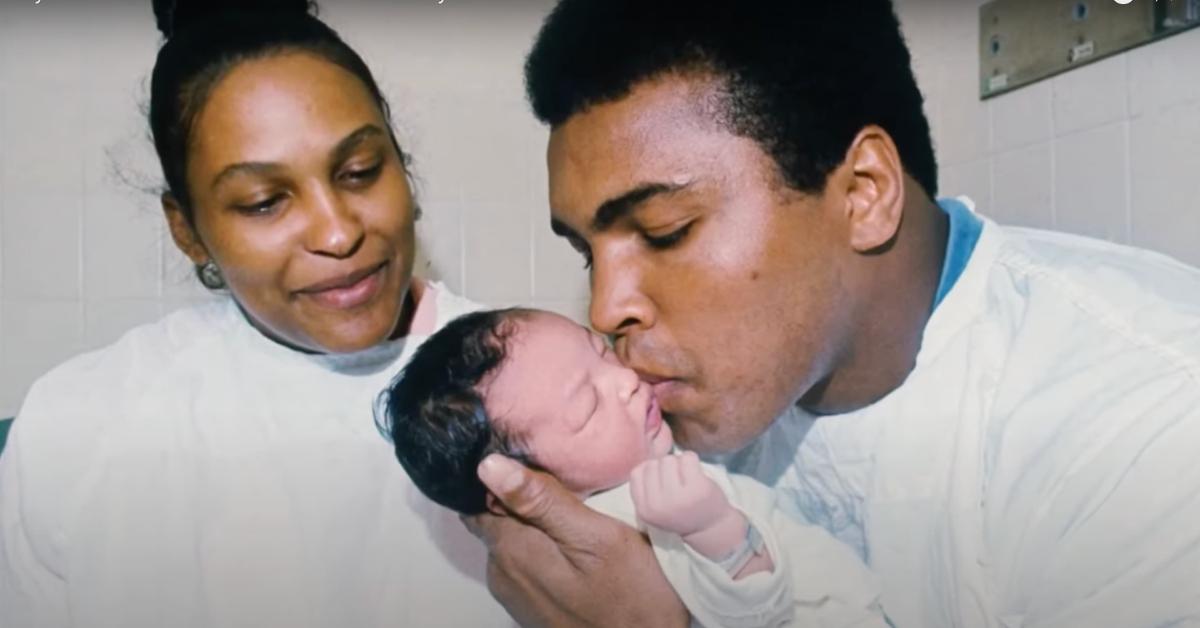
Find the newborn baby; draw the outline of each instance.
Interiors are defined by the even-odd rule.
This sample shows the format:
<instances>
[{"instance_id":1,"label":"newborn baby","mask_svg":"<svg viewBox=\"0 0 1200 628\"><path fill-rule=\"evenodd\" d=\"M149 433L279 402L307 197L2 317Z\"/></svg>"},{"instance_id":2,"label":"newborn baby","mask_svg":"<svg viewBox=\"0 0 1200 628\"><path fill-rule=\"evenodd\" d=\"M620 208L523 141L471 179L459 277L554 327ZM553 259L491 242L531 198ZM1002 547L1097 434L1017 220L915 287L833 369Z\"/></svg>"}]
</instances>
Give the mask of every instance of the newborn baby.
<instances>
[{"instance_id":1,"label":"newborn baby","mask_svg":"<svg viewBox=\"0 0 1200 628\"><path fill-rule=\"evenodd\" d=\"M870 621L877 611L874 591L862 591L863 566L823 530L788 518L776 510L771 490L747 477L728 474L721 466L702 464L693 452L673 453L673 438L649 387L620 362L601 337L561 316L546 311L515 309L474 312L457 318L425 342L392 385L380 395L376 418L394 443L397 457L418 488L433 501L467 515L486 511L490 498L475 469L488 454L499 453L551 474L593 508L645 531L665 574L698 625L709 626L853 625Z\"/></svg>"}]
</instances>

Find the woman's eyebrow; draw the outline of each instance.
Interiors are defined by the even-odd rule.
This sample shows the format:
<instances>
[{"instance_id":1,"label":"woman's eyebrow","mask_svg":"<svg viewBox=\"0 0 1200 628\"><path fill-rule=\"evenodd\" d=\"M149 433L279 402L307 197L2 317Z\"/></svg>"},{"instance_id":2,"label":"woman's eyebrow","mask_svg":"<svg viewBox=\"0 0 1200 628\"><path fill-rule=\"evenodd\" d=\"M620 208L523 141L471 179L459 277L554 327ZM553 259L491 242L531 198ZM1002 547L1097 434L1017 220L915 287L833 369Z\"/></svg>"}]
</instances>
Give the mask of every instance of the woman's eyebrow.
<instances>
[{"instance_id":1,"label":"woman's eyebrow","mask_svg":"<svg viewBox=\"0 0 1200 628\"><path fill-rule=\"evenodd\" d=\"M368 123L347 135L333 148L330 154L332 163L336 163L341 161L348 157L350 153L362 143L368 139L387 136L385 131L376 125Z\"/></svg>"},{"instance_id":2,"label":"woman's eyebrow","mask_svg":"<svg viewBox=\"0 0 1200 628\"><path fill-rule=\"evenodd\" d=\"M370 138L386 136L385 131L376 125L368 123L357 129L346 136L330 151L331 161L335 163L345 159L356 148L362 143ZM269 162L240 162L224 167L214 178L210 187L215 188L225 180L239 174L247 174L268 176L278 172L281 168L280 164Z\"/></svg>"},{"instance_id":3,"label":"woman's eyebrow","mask_svg":"<svg viewBox=\"0 0 1200 628\"><path fill-rule=\"evenodd\" d=\"M225 180L239 174L247 174L267 176L274 174L280 170L280 165L272 162L242 162L229 165L222 169L214 178L210 186L215 189L219 185Z\"/></svg>"}]
</instances>

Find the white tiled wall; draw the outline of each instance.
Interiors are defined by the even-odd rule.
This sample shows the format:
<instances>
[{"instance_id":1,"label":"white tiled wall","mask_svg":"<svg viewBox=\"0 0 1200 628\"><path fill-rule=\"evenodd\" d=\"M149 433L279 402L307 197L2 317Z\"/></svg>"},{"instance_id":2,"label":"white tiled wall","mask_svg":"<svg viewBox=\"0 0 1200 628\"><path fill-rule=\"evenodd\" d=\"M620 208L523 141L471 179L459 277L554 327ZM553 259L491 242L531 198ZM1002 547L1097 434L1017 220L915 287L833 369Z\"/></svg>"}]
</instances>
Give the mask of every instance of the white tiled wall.
<instances>
[{"instance_id":1,"label":"white tiled wall","mask_svg":"<svg viewBox=\"0 0 1200 628\"><path fill-rule=\"evenodd\" d=\"M197 287L187 264L166 237L155 193L158 171L141 112L157 41L148 2L137 0L12 2L0 3L0 416L13 414L33 378L72 354L109 343L128 328L208 295ZM982 211L1002 221L1063 229L1164 250L1196 265L1200 260L1200 70L1200 30L1173 38L981 104L977 96L977 0L896 0L914 53L938 147L943 193L972 195ZM418 226L418 270L475 299L492 304L532 303L583 320L586 309L586 276L578 257L548 230L543 149L546 133L526 110L521 79L522 59L551 0L515 3L484 0L408 1L324 0L322 13L368 59L390 99L401 140L414 155L424 216Z\"/></svg>"},{"instance_id":2,"label":"white tiled wall","mask_svg":"<svg viewBox=\"0 0 1200 628\"><path fill-rule=\"evenodd\" d=\"M975 199L981 211L1001 222L1069 231L1163 251L1193 265L1200 265L1200 118L1200 28L1074 70L987 101L978 100L977 36L979 0L895 0L909 39L933 127L941 170L940 191L947 195L968 194Z\"/></svg>"},{"instance_id":3,"label":"white tiled wall","mask_svg":"<svg viewBox=\"0 0 1200 628\"><path fill-rule=\"evenodd\" d=\"M155 192L160 181L143 114L158 37L147 0L45 0L39 4L14 0L0 3L0 416L13 415L33 378L72 354L107 344L129 328L209 295L197 286L190 268L168 239ZM424 216L418 226L418 273L445 281L452 289L491 304L533 303L583 320L586 307L586 275L569 246L549 233L544 158L545 131L527 111L521 75L523 57L552 0L500 3L478 0L379 2L371 0L325 0L322 13L366 58L390 99L401 141L413 155Z\"/></svg>"}]
</instances>

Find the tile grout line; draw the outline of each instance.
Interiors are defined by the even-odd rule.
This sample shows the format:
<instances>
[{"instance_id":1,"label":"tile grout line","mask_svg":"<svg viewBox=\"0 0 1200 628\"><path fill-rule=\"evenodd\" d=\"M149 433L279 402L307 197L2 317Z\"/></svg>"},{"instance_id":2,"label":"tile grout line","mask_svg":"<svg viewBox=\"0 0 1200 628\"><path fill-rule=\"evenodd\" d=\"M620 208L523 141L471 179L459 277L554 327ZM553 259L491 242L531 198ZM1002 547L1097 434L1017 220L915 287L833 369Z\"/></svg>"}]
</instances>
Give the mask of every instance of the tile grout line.
<instances>
[{"instance_id":1,"label":"tile grout line","mask_svg":"<svg viewBox=\"0 0 1200 628\"><path fill-rule=\"evenodd\" d=\"M1054 104L1059 80L1051 80L1048 90L1047 114L1049 118L1050 132L1049 150L1050 154L1050 196L1049 200L1050 220L1051 229L1058 229L1058 157L1057 145L1059 140L1057 132L1057 122L1054 109Z\"/></svg>"},{"instance_id":2,"label":"tile grout line","mask_svg":"<svg viewBox=\"0 0 1200 628\"><path fill-rule=\"evenodd\" d=\"M1123 62L1125 115L1123 120L1124 152L1125 202L1124 212L1125 224L1125 242L1132 245L1134 241L1133 207L1132 144L1132 117L1131 78L1129 64L1129 53L1122 54Z\"/></svg>"}]
</instances>

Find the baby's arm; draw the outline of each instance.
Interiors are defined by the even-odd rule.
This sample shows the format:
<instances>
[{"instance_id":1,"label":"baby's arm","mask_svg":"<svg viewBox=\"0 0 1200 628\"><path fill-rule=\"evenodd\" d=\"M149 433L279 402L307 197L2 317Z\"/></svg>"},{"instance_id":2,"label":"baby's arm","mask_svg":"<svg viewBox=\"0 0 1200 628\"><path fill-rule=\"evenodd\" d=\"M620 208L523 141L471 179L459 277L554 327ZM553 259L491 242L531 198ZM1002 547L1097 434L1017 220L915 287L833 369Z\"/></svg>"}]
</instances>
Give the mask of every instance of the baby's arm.
<instances>
[{"instance_id":1,"label":"baby's arm","mask_svg":"<svg viewBox=\"0 0 1200 628\"><path fill-rule=\"evenodd\" d=\"M653 526L679 535L683 541L697 552L728 569L732 578L737 580L754 573L774 570L774 563L768 549L761 543L754 544L752 540L758 533L744 514L731 505L723 490L703 472L698 456L691 451L677 455L670 455L644 462L633 471L631 478L631 490L635 508L640 519Z\"/></svg>"},{"instance_id":2,"label":"baby's arm","mask_svg":"<svg viewBox=\"0 0 1200 628\"><path fill-rule=\"evenodd\" d=\"M665 572L699 626L714 627L761 628L765 626L829 626L884 627L888 625L879 607L877 583L856 554L823 529L790 517L777 508L775 491L751 478L729 473L720 467L700 464L693 454L663 458L636 470L629 486L639 518L648 525L647 529ZM721 567L720 549L740 548L752 524L761 535L761 553L730 577ZM695 555L702 555L718 565L702 565ZM702 473L707 482L690 482L696 472ZM656 491L655 503L649 503L651 491ZM664 471L674 468L674 478Z\"/></svg>"}]
</instances>

